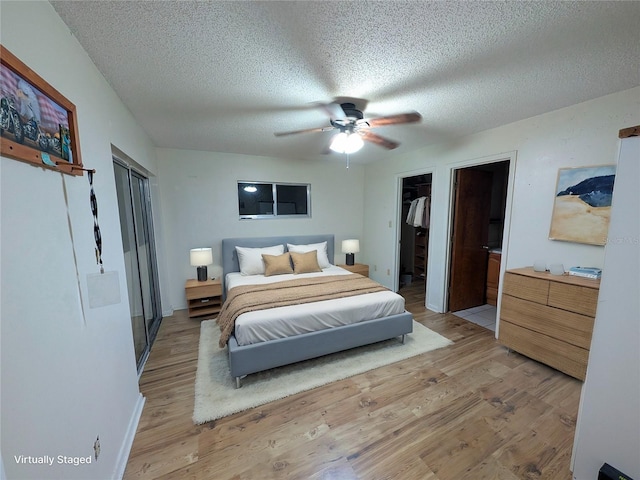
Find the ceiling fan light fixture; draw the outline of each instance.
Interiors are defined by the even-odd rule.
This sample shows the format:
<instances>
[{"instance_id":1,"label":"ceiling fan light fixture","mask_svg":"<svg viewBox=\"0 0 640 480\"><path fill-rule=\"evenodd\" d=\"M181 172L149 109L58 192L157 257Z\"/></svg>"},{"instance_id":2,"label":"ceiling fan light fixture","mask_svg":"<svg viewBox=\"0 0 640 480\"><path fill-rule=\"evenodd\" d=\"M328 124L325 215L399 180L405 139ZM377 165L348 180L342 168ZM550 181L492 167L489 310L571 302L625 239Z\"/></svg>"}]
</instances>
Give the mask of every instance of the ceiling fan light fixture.
<instances>
[{"instance_id":1,"label":"ceiling fan light fixture","mask_svg":"<svg viewBox=\"0 0 640 480\"><path fill-rule=\"evenodd\" d=\"M364 144L362 137L356 133L351 133L341 132L334 136L330 146L330 149L335 152L349 154L354 153L360 150Z\"/></svg>"}]
</instances>

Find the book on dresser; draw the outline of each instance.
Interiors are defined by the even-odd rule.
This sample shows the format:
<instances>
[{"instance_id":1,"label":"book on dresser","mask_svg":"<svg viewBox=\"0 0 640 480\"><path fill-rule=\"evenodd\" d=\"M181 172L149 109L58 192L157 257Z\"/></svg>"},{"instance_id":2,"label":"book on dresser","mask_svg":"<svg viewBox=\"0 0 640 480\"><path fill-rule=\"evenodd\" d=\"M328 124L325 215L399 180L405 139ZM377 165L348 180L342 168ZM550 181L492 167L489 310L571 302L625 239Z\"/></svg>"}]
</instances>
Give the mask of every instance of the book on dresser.
<instances>
[{"instance_id":1,"label":"book on dresser","mask_svg":"<svg viewBox=\"0 0 640 480\"><path fill-rule=\"evenodd\" d=\"M602 271L600 268L592 267L572 267L568 271L569 275L576 276L593 279L598 279L601 277Z\"/></svg>"}]
</instances>

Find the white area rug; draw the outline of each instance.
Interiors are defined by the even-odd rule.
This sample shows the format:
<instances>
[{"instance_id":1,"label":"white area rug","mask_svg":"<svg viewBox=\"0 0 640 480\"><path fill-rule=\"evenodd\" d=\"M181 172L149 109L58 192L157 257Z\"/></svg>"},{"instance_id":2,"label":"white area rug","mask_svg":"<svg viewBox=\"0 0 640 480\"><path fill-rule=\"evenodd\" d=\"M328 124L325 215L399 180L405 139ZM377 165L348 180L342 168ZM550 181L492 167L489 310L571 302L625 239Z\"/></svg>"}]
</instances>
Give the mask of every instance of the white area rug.
<instances>
[{"instance_id":1,"label":"white area rug","mask_svg":"<svg viewBox=\"0 0 640 480\"><path fill-rule=\"evenodd\" d=\"M218 342L220 332L215 320L202 321L195 387L195 402L193 418L194 423L199 424L226 416L304 391L446 346L453 342L433 331L414 321L412 334L407 335L405 345L396 338L370 345L250 375L244 378L240 389L235 389L235 381L230 375L228 368L227 349L219 349Z\"/></svg>"}]
</instances>

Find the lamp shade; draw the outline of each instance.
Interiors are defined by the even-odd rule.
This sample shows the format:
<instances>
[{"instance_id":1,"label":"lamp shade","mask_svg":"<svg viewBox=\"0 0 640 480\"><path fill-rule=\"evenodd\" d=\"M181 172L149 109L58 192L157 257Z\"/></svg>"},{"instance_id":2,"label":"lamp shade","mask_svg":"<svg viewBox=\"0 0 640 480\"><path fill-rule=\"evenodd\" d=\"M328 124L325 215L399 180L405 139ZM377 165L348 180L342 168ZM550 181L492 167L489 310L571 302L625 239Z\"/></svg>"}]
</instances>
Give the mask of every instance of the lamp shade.
<instances>
[{"instance_id":1,"label":"lamp shade","mask_svg":"<svg viewBox=\"0 0 640 480\"><path fill-rule=\"evenodd\" d=\"M204 266L209 265L213 263L212 248L196 248L190 250L190 262L192 266Z\"/></svg>"},{"instance_id":2,"label":"lamp shade","mask_svg":"<svg viewBox=\"0 0 640 480\"><path fill-rule=\"evenodd\" d=\"M359 251L359 240L357 239L349 239L347 240L343 240L342 243L342 252L345 253L358 253Z\"/></svg>"}]
</instances>

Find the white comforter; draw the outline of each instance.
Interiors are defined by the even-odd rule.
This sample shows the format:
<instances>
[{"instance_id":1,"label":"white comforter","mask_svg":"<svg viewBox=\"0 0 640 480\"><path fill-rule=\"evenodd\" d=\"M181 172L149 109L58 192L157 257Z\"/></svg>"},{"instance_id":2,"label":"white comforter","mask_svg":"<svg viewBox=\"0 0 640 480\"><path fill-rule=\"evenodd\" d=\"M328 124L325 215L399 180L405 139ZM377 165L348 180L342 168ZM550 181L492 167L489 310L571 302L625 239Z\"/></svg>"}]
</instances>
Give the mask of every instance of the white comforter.
<instances>
[{"instance_id":1,"label":"white comforter","mask_svg":"<svg viewBox=\"0 0 640 480\"><path fill-rule=\"evenodd\" d=\"M246 313L238 317L235 326L235 336L239 345L246 345L324 329L404 313L404 298L392 291L383 291L369 294L292 306L281 307ZM228 291L237 286L244 285L271 283L305 277L329 275L351 274L346 270L333 265L321 272L295 275L291 274L268 276L260 275L242 276L239 272L227 274L225 284Z\"/></svg>"}]
</instances>

